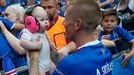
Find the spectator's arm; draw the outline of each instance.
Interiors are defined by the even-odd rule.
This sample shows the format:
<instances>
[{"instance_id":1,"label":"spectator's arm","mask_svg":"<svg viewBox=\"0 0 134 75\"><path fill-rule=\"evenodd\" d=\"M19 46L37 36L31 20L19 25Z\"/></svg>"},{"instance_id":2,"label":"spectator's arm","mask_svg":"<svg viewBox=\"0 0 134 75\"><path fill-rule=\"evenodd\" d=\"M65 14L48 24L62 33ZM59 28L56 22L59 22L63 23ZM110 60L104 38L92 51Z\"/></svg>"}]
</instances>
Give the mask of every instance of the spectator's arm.
<instances>
[{"instance_id":1,"label":"spectator's arm","mask_svg":"<svg viewBox=\"0 0 134 75\"><path fill-rule=\"evenodd\" d=\"M64 58L63 57L68 55L69 53L74 52L77 50L74 42L73 41L69 43L64 47L62 47L62 48L58 50L59 56L60 54L60 59Z\"/></svg>"},{"instance_id":2,"label":"spectator's arm","mask_svg":"<svg viewBox=\"0 0 134 75\"><path fill-rule=\"evenodd\" d=\"M20 40L20 45L24 48L28 50L40 50L42 45L42 42L41 42L39 37L38 37L34 40L32 40L33 36L31 35L33 34L28 31L24 29L23 31L22 29L22 34Z\"/></svg>"},{"instance_id":3,"label":"spectator's arm","mask_svg":"<svg viewBox=\"0 0 134 75\"><path fill-rule=\"evenodd\" d=\"M97 0L97 4L98 3L100 7L104 7L105 6L113 3L115 1L113 0L106 0L106 1L101 3L101 2Z\"/></svg>"},{"instance_id":4,"label":"spectator's arm","mask_svg":"<svg viewBox=\"0 0 134 75\"><path fill-rule=\"evenodd\" d=\"M134 41L133 39L132 46L131 50L129 54L131 55L129 56L133 56L134 54Z\"/></svg>"},{"instance_id":5,"label":"spectator's arm","mask_svg":"<svg viewBox=\"0 0 134 75\"><path fill-rule=\"evenodd\" d=\"M122 63L123 68L124 67L127 67L131 58L134 54L134 40L130 41L132 42L132 46L131 51L127 54L126 54Z\"/></svg>"},{"instance_id":6,"label":"spectator's arm","mask_svg":"<svg viewBox=\"0 0 134 75\"><path fill-rule=\"evenodd\" d=\"M28 50L40 50L42 45L43 44L39 41L35 42L32 42L28 40L21 39L20 41L20 45L24 48Z\"/></svg>"},{"instance_id":7,"label":"spectator's arm","mask_svg":"<svg viewBox=\"0 0 134 75\"><path fill-rule=\"evenodd\" d=\"M115 46L115 45L114 41L106 40L107 39L103 39L101 40L103 44L107 47L111 47Z\"/></svg>"},{"instance_id":8,"label":"spectator's arm","mask_svg":"<svg viewBox=\"0 0 134 75\"><path fill-rule=\"evenodd\" d=\"M128 54L130 57L134 55L134 39L130 42L132 43L132 47L130 52Z\"/></svg>"},{"instance_id":9,"label":"spectator's arm","mask_svg":"<svg viewBox=\"0 0 134 75\"><path fill-rule=\"evenodd\" d=\"M5 36L8 41L8 42L14 50L18 52L20 54L25 54L25 49L20 46L19 41L17 38L8 31L2 22L1 20L0 22L0 26L4 36Z\"/></svg>"}]
</instances>

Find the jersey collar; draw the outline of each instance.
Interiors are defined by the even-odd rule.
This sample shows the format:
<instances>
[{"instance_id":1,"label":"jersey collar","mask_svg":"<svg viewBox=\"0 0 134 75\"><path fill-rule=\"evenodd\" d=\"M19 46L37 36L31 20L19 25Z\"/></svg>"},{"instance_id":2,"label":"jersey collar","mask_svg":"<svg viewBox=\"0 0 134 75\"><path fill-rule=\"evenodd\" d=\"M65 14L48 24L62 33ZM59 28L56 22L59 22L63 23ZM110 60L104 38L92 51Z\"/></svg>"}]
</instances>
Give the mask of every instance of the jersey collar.
<instances>
[{"instance_id":1,"label":"jersey collar","mask_svg":"<svg viewBox=\"0 0 134 75\"><path fill-rule=\"evenodd\" d=\"M89 46L98 44L99 43L101 42L99 40L95 40L95 41L85 43L85 44L77 48L80 49L81 49L81 48Z\"/></svg>"}]
</instances>

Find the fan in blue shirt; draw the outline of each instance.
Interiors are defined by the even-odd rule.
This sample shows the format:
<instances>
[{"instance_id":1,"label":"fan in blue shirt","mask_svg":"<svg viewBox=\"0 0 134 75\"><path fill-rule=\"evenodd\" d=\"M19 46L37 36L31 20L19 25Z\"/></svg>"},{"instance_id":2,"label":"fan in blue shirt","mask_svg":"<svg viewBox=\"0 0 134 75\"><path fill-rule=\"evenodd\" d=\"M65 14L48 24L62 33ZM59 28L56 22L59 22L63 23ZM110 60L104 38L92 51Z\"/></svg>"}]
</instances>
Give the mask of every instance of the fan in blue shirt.
<instances>
[{"instance_id":1,"label":"fan in blue shirt","mask_svg":"<svg viewBox=\"0 0 134 75\"><path fill-rule=\"evenodd\" d=\"M104 30L105 31L102 31L100 35L100 39L107 39L112 40L116 39L120 37L132 43L132 47L130 52L129 53L125 55L125 60L124 58L125 62L123 63L126 63L122 66L127 66L127 64L131 57L132 56L134 55L134 36L124 29L120 27L117 25L118 17L116 11L117 10L111 9L107 10L107 11L103 13L103 17L102 22L101 24ZM117 49L116 47L115 49Z\"/></svg>"},{"instance_id":2,"label":"fan in blue shirt","mask_svg":"<svg viewBox=\"0 0 134 75\"><path fill-rule=\"evenodd\" d=\"M73 40L75 43L78 50L75 52L65 57L60 61L58 63L56 67L56 68L52 74L53 75L111 75L112 69L112 59L110 51L99 41L97 39L95 35L94 35L96 28L99 24L101 20L101 12L99 7L95 0L74 0L67 8L65 15L65 19L63 23L65 27L67 32L66 34L67 39ZM92 12L95 12L91 14L88 14ZM90 9L86 8L89 7L90 7ZM78 12L80 13L75 13Z\"/></svg>"},{"instance_id":3,"label":"fan in blue shirt","mask_svg":"<svg viewBox=\"0 0 134 75\"><path fill-rule=\"evenodd\" d=\"M0 70L2 70L2 59L3 57L7 57L11 58L15 66L15 67L19 67L25 65L27 65L27 62L23 60L25 60L24 56L20 55L21 54L16 53L15 49L12 48L5 37L1 29L0 31L0 45L1 43L0 48ZM2 21L2 22L9 31L14 29L15 27L16 29L16 26L19 28L16 23L15 25L14 22L12 22L8 20L1 17L0 16L0 21ZM27 74L23 74L21 75L25 75ZM18 49L17 53L19 51Z\"/></svg>"}]
</instances>

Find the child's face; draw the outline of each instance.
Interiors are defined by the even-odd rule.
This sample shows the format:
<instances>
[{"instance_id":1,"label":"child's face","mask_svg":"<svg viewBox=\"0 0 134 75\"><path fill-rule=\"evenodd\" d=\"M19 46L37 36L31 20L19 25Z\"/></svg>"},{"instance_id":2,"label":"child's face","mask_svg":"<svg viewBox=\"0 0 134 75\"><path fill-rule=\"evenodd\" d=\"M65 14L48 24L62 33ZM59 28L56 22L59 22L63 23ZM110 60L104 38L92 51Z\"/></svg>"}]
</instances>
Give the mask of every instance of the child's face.
<instances>
[{"instance_id":1,"label":"child's face","mask_svg":"<svg viewBox=\"0 0 134 75\"><path fill-rule=\"evenodd\" d=\"M39 17L41 18L37 17L37 19L40 25L40 31L41 29L45 30L43 29L47 30L49 28L49 24L48 17Z\"/></svg>"},{"instance_id":2,"label":"child's face","mask_svg":"<svg viewBox=\"0 0 134 75\"><path fill-rule=\"evenodd\" d=\"M35 10L36 10L34 14L33 14L36 18L38 21L40 25L40 31L43 31L48 29L49 27L49 23L47 13L44 9L40 7L36 7Z\"/></svg>"},{"instance_id":3,"label":"child's face","mask_svg":"<svg viewBox=\"0 0 134 75\"><path fill-rule=\"evenodd\" d=\"M109 32L113 31L113 30L116 26L117 25L117 21L116 16L109 15L111 16L106 16L103 18L102 23L101 23L103 28L105 32Z\"/></svg>"}]
</instances>

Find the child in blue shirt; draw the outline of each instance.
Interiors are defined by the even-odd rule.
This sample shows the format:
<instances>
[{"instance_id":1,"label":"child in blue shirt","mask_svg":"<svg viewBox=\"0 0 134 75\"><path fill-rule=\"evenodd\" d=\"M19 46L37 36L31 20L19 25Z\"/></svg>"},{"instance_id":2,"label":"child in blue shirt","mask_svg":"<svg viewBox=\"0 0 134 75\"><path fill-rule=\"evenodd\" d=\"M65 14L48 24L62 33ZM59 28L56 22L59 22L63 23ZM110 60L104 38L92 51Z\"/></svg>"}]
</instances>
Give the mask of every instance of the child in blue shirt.
<instances>
[{"instance_id":1,"label":"child in blue shirt","mask_svg":"<svg viewBox=\"0 0 134 75\"><path fill-rule=\"evenodd\" d=\"M130 52L127 54L126 54L124 59L125 61L123 65L123 66L127 66L128 62L132 55L133 57L134 53L134 36L124 29L118 26L117 24L118 20L118 16L116 12L116 10L112 9L111 9L107 10L107 11L103 13L103 16L101 24L104 30L105 31L101 31L100 36L99 40L100 39L105 39L112 40L116 39L120 37L132 43L132 47ZM118 47L114 48L117 49L117 48Z\"/></svg>"}]
</instances>

